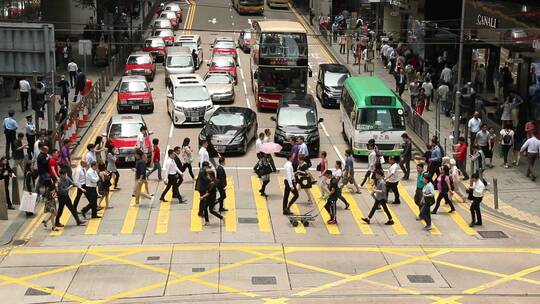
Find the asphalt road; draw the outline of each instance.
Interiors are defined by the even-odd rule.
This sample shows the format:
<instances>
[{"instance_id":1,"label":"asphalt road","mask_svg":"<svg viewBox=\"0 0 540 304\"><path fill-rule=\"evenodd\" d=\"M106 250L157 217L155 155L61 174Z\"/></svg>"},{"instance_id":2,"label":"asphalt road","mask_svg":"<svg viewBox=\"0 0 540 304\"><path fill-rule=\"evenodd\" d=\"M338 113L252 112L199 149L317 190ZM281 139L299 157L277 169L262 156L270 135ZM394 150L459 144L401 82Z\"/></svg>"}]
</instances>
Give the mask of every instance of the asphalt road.
<instances>
[{"instance_id":1,"label":"asphalt road","mask_svg":"<svg viewBox=\"0 0 540 304\"><path fill-rule=\"evenodd\" d=\"M325 212L308 227L293 227L281 213L282 179L280 174L272 175L267 200L257 194L259 182L251 170L255 161L254 142L246 155L228 157L226 161L229 182L225 221L210 217L210 226L203 226L193 202L197 202L193 181L186 173L180 191L188 200L187 204L161 203L158 198L164 186L154 173L149 182L149 191L157 196L152 200L143 200L140 207L132 206L133 171L127 169L121 170L121 190L111 193L112 209L104 210L102 219L91 220L86 227L77 227L66 211L65 229L55 233L45 230L36 219L23 232L28 244L0 252L0 293L11 303L32 303L44 301L84 302L89 301L127 303L177 302L270 303L323 303L340 296L346 303L363 303L374 297L388 303L478 303L479 299L487 303L537 303L540 265L538 231L486 214L482 228L469 229L468 203L458 202L457 213L450 215L446 206L433 219L434 229L427 233L415 219L417 210L412 200L415 185L413 181L401 182L402 204L390 206L396 225L384 226L385 214L378 212L369 226L359 220L370 211L372 200L367 189L360 194L346 193L345 198L353 205L349 211L338 205L338 226L327 225ZM205 61L209 59L210 44L217 35L237 36L240 29L249 28L248 20L259 16L240 16L224 0L200 0L184 16L186 31L202 35ZM161 150L180 145L184 137L191 137L195 150L200 127L174 128L166 111L166 95L163 66L158 65L158 72L152 85L156 111L143 117L160 142ZM321 150L327 151L330 165L343 156L346 145L341 134L339 110L318 109L325 122L321 126ZM240 70L234 105L256 109L250 81L249 56L239 50ZM317 39L309 37L309 62L314 72L308 86L309 93L314 94L318 64L333 62ZM82 143L103 132L110 116L116 114L114 95ZM266 8L264 18L298 20L293 10L273 10ZM257 113L259 132L267 128L274 129L273 112ZM305 212L322 206L323 202L309 205L302 191L294 213ZM36 296L26 295L29 288L42 293ZM503 233L506 238L487 238L492 234ZM281 167L285 159L275 158L276 166ZM315 187L311 193L317 199L320 191ZM208 67L204 65L197 73L204 75ZM365 168L363 161L356 161L357 168ZM74 154L82 155L82 149Z\"/></svg>"}]
</instances>

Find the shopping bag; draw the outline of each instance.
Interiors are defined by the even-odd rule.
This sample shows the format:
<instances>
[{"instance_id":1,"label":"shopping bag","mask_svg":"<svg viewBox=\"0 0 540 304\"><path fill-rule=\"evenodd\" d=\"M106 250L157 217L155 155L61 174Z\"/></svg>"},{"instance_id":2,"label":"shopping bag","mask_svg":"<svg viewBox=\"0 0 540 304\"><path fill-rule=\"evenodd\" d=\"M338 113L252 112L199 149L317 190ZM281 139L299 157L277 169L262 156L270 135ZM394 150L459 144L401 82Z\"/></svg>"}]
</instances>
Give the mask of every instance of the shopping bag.
<instances>
[{"instance_id":1,"label":"shopping bag","mask_svg":"<svg viewBox=\"0 0 540 304\"><path fill-rule=\"evenodd\" d=\"M34 213L37 199L37 193L27 192L29 191L23 191L23 193L21 201L19 210L25 212L29 212Z\"/></svg>"}]
</instances>

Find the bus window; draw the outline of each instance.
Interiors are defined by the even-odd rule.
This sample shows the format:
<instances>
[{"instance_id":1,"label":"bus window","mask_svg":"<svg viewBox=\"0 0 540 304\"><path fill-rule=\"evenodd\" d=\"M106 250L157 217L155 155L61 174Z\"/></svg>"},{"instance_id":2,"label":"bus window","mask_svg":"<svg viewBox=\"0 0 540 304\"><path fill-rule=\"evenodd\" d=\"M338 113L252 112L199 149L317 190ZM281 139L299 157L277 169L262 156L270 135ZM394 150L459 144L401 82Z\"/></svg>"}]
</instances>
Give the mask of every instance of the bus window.
<instances>
[{"instance_id":1,"label":"bus window","mask_svg":"<svg viewBox=\"0 0 540 304\"><path fill-rule=\"evenodd\" d=\"M398 114L400 109L394 108L360 108L357 123L357 129L366 131L369 130L381 130L385 131L398 130L404 130L405 128L404 120L403 115Z\"/></svg>"}]
</instances>

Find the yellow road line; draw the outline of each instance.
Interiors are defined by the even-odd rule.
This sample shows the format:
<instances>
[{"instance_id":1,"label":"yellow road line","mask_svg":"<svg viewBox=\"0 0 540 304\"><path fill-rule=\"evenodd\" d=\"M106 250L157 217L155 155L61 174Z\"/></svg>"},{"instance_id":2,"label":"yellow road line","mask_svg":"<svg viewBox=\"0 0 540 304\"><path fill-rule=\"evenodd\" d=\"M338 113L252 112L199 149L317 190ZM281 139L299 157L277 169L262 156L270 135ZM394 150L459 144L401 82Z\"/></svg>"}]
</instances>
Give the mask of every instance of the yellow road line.
<instances>
[{"instance_id":1,"label":"yellow road line","mask_svg":"<svg viewBox=\"0 0 540 304\"><path fill-rule=\"evenodd\" d=\"M190 228L191 232L201 232L202 230L202 218L198 215L200 202L200 196L198 191L194 189L193 192L193 200L191 212L191 223ZM196 179L194 182L196 183Z\"/></svg>"},{"instance_id":2,"label":"yellow road line","mask_svg":"<svg viewBox=\"0 0 540 304\"><path fill-rule=\"evenodd\" d=\"M463 218L458 212L457 210L449 214L452 219L459 227L462 231L468 235L473 236L477 235L477 231L470 227L469 226ZM444 204L441 204L442 208L447 212L451 209L450 208ZM457 202L453 204L456 206ZM438 194L440 193L436 192L438 196ZM457 195L454 196L457 197Z\"/></svg>"},{"instance_id":3,"label":"yellow road line","mask_svg":"<svg viewBox=\"0 0 540 304\"><path fill-rule=\"evenodd\" d=\"M312 185L314 186L310 189L313 196L317 203L317 207L320 212L320 216L323 222L327 229L328 233L335 235L337 235L341 234L338 225L329 224L327 223L330 218L330 217L324 206L326 204L326 200L322 199L321 200L322 194L320 188L316 185Z\"/></svg>"},{"instance_id":4,"label":"yellow road line","mask_svg":"<svg viewBox=\"0 0 540 304\"><path fill-rule=\"evenodd\" d=\"M258 221L259 231L262 232L268 233L272 231L269 212L266 198L260 195L259 190L261 186L258 176L251 176L251 180L253 196L255 200Z\"/></svg>"},{"instance_id":5,"label":"yellow road line","mask_svg":"<svg viewBox=\"0 0 540 304\"><path fill-rule=\"evenodd\" d=\"M347 201L350 205L350 210L356 223L362 234L373 235L373 231L369 225L362 221L362 219L364 216L355 199L353 194L348 191L342 191L342 195Z\"/></svg>"},{"instance_id":6,"label":"yellow road line","mask_svg":"<svg viewBox=\"0 0 540 304\"><path fill-rule=\"evenodd\" d=\"M408 206L415 216L418 216L419 212L419 208L409 194L405 188L406 187L403 187L401 183L398 183L398 187L400 195ZM432 229L430 230L430 234L435 235L440 235L441 233L439 229L437 227L432 220ZM426 224L424 220L420 221L425 224Z\"/></svg>"},{"instance_id":7,"label":"yellow road line","mask_svg":"<svg viewBox=\"0 0 540 304\"><path fill-rule=\"evenodd\" d=\"M282 194L283 196L284 194L284 181L285 181L284 177L280 175L278 178L279 187ZM298 226L294 227L295 232L298 233L306 233L306 230L303 224L299 222ZM300 214L300 210L297 205L296 203L291 206L290 211L297 215Z\"/></svg>"},{"instance_id":8,"label":"yellow road line","mask_svg":"<svg viewBox=\"0 0 540 304\"><path fill-rule=\"evenodd\" d=\"M131 197L130 204L128 210L124 219L124 222L121 230L121 234L132 234L136 223L139 207L138 205L135 205L135 198Z\"/></svg>"},{"instance_id":9,"label":"yellow road line","mask_svg":"<svg viewBox=\"0 0 540 304\"><path fill-rule=\"evenodd\" d=\"M388 209L391 215L394 222L394 226L393 224L392 227L398 236L399 235L407 235L408 233L404 227L401 223L399 219L390 206L390 204L387 204ZM371 181L367 181L369 182L365 184L369 192L372 192L373 190Z\"/></svg>"},{"instance_id":10,"label":"yellow road line","mask_svg":"<svg viewBox=\"0 0 540 304\"><path fill-rule=\"evenodd\" d=\"M5 281L24 286L44 292L50 294L62 297L72 301L83 303L84 302L88 302L88 300L84 298L78 296L72 295L68 293L63 291L59 291L53 288L53 289L45 287L29 282L20 279L14 278L1 274L0 275L0 279Z\"/></svg>"},{"instance_id":11,"label":"yellow road line","mask_svg":"<svg viewBox=\"0 0 540 304\"><path fill-rule=\"evenodd\" d=\"M103 209L99 210L97 214L97 215L101 217L102 218L90 219L88 220L87 225L85 232L86 235L94 235L98 233L99 227L104 216L106 211L106 210L103 206ZM113 185L111 185L109 193L108 192L109 205L111 205L111 198L113 193L112 189L114 189ZM98 204L98 207L101 207L101 204Z\"/></svg>"},{"instance_id":12,"label":"yellow road line","mask_svg":"<svg viewBox=\"0 0 540 304\"><path fill-rule=\"evenodd\" d=\"M171 188L165 196L165 200L168 202L161 202L160 200L160 206L156 222L155 232L156 234L160 234L167 233L168 231L168 227L170 215L170 210L172 202L172 190Z\"/></svg>"},{"instance_id":13,"label":"yellow road line","mask_svg":"<svg viewBox=\"0 0 540 304\"><path fill-rule=\"evenodd\" d=\"M226 198L224 202L224 208L229 210L225 214L225 230L228 232L237 232L237 215L235 203L234 180L230 175L227 179Z\"/></svg>"}]
</instances>

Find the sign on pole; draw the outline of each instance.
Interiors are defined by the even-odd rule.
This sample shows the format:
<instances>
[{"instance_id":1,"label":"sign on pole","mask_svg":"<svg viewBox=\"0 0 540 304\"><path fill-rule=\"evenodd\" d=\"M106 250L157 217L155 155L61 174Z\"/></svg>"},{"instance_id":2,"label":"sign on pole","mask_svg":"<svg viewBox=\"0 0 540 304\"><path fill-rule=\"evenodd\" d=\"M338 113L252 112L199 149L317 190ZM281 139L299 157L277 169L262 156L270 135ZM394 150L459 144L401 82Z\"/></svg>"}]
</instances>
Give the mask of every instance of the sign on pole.
<instances>
[{"instance_id":1,"label":"sign on pole","mask_svg":"<svg viewBox=\"0 0 540 304\"><path fill-rule=\"evenodd\" d=\"M78 43L78 47L79 55L83 55L84 61L84 72L86 72L87 65L86 64L86 56L92 54L92 41L90 40L79 40Z\"/></svg>"}]
</instances>

